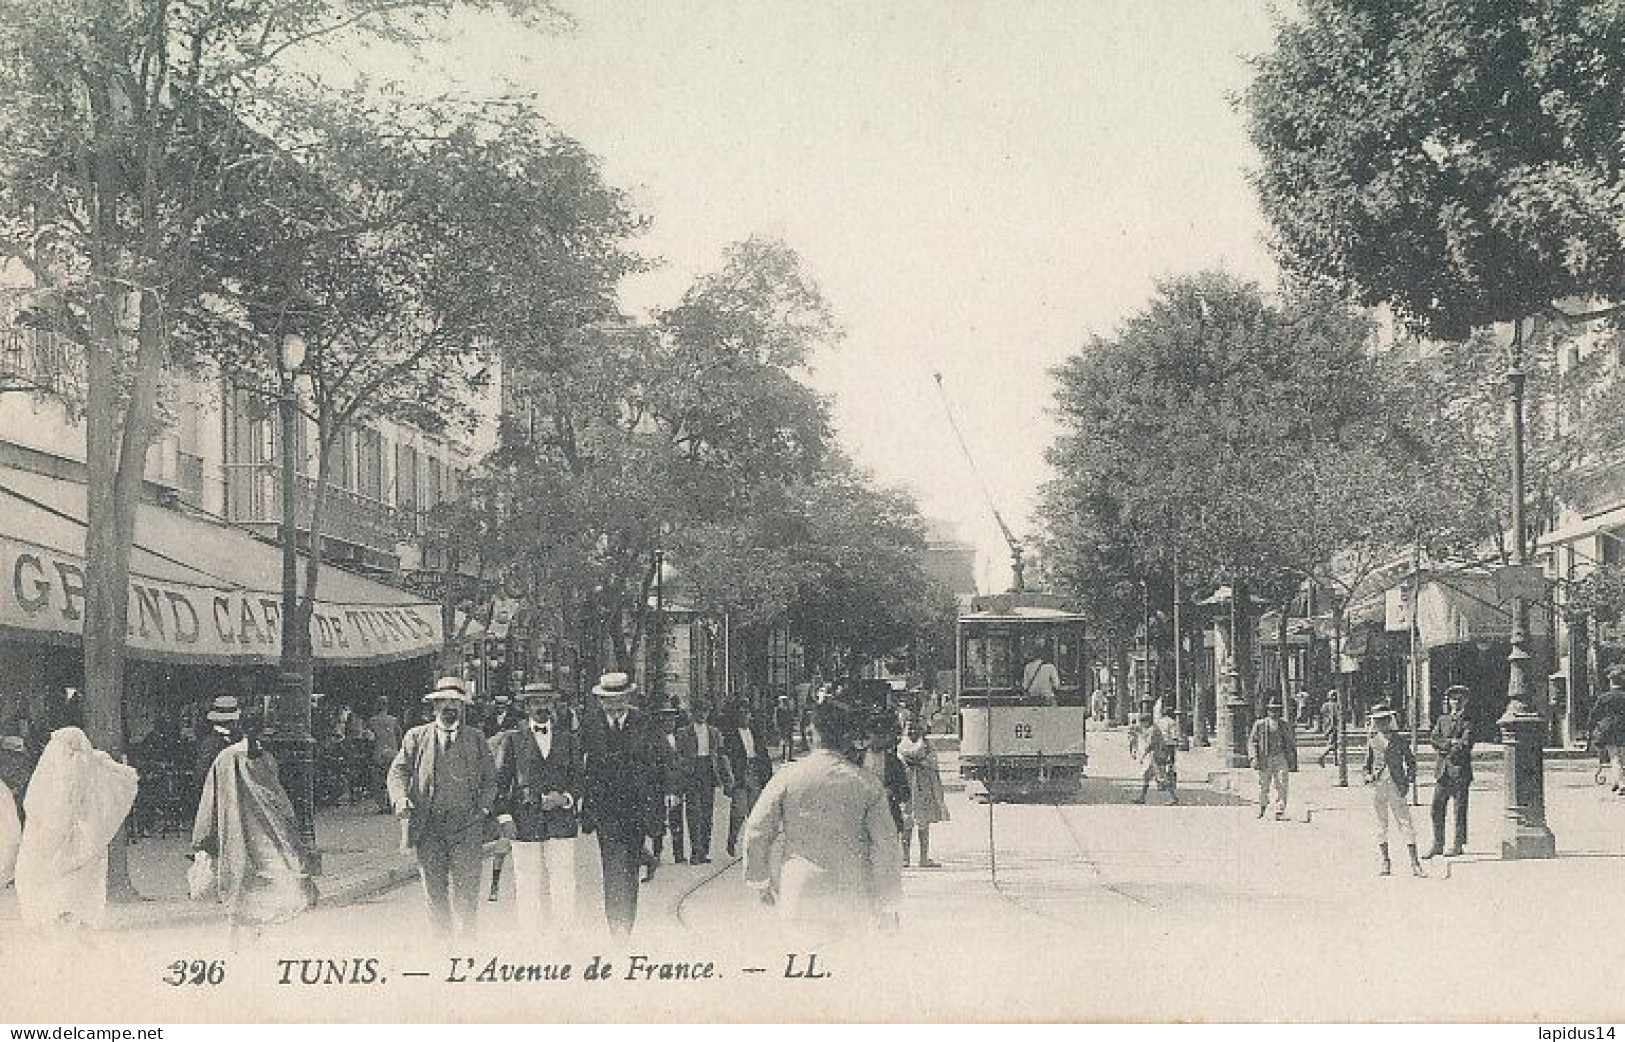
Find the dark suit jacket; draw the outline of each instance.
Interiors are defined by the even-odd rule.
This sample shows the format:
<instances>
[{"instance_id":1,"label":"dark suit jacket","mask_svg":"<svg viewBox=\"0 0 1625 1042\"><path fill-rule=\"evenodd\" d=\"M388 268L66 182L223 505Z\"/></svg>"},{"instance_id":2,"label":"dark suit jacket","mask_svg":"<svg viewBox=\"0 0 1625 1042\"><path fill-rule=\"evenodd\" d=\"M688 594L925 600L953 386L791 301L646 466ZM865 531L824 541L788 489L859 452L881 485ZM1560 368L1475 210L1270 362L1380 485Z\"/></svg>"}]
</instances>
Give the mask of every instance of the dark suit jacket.
<instances>
[{"instance_id":1,"label":"dark suit jacket","mask_svg":"<svg viewBox=\"0 0 1625 1042\"><path fill-rule=\"evenodd\" d=\"M1395 783L1401 792L1407 792L1416 771L1415 756L1404 736L1396 732L1390 734L1381 766ZM1379 767L1374 749L1368 745L1366 751L1365 776L1373 781L1377 776Z\"/></svg>"},{"instance_id":2,"label":"dark suit jacket","mask_svg":"<svg viewBox=\"0 0 1625 1042\"><path fill-rule=\"evenodd\" d=\"M747 756L739 730L734 727L723 732L722 748L733 774L736 785L747 777L754 778L758 786L765 785L773 772L772 756L763 741L760 731L753 726L748 726L753 741L755 757Z\"/></svg>"},{"instance_id":3,"label":"dark suit jacket","mask_svg":"<svg viewBox=\"0 0 1625 1042\"><path fill-rule=\"evenodd\" d=\"M733 785L732 768L723 745L723 735L716 726L707 724L710 734L709 759L709 778L700 776L699 751L698 738L693 723L679 728L676 732L677 773L681 787L685 790L721 786L725 789L731 789Z\"/></svg>"},{"instance_id":4,"label":"dark suit jacket","mask_svg":"<svg viewBox=\"0 0 1625 1042\"><path fill-rule=\"evenodd\" d=\"M518 841L528 842L573 837L579 832L577 809L584 796L582 756L579 739L568 727L555 720L551 724L551 742L549 755L543 759L528 718L521 727L503 732L492 743L496 774L496 796L492 812L513 817ZM541 796L550 793L568 794L573 802L569 808L543 809L540 805Z\"/></svg>"},{"instance_id":5,"label":"dark suit jacket","mask_svg":"<svg viewBox=\"0 0 1625 1042\"><path fill-rule=\"evenodd\" d=\"M456 772L470 781L474 796L471 806L461 808L463 821L447 823L460 832L485 822L495 798L495 770L490 750L481 730L466 724L459 725L455 739L443 756L437 749L436 723L431 722L413 727L407 733L388 771L388 791L398 813L408 799L412 803L407 832L407 845L415 845L422 831L426 829L436 781L448 772Z\"/></svg>"},{"instance_id":6,"label":"dark suit jacket","mask_svg":"<svg viewBox=\"0 0 1625 1042\"><path fill-rule=\"evenodd\" d=\"M1469 784L1473 778L1472 763L1473 738L1470 723L1464 714L1453 714L1447 713L1437 720L1430 734L1430 743L1437 754L1435 761L1435 779Z\"/></svg>"},{"instance_id":7,"label":"dark suit jacket","mask_svg":"<svg viewBox=\"0 0 1625 1042\"><path fill-rule=\"evenodd\" d=\"M610 727L600 703L591 698L580 714L583 755L583 784L585 796L581 803L582 827L589 832L597 830L630 843L661 836L665 827L665 797L672 792L670 784L672 773L670 752L657 722L648 714L635 708L630 710L623 730L617 734Z\"/></svg>"}]
</instances>

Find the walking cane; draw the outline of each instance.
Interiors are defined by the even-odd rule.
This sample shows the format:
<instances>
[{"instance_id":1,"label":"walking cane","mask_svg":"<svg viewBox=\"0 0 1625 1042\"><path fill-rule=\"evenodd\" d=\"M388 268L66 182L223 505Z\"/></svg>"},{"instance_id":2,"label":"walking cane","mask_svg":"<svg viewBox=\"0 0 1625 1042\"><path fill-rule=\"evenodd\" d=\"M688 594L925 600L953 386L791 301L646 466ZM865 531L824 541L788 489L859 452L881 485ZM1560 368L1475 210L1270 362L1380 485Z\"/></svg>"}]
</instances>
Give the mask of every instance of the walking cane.
<instances>
[{"instance_id":1,"label":"walking cane","mask_svg":"<svg viewBox=\"0 0 1625 1042\"><path fill-rule=\"evenodd\" d=\"M498 851L493 858L493 864L491 882L488 897L488 902L497 902L498 898L500 881L503 871L504 864L508 856L506 852Z\"/></svg>"}]
</instances>

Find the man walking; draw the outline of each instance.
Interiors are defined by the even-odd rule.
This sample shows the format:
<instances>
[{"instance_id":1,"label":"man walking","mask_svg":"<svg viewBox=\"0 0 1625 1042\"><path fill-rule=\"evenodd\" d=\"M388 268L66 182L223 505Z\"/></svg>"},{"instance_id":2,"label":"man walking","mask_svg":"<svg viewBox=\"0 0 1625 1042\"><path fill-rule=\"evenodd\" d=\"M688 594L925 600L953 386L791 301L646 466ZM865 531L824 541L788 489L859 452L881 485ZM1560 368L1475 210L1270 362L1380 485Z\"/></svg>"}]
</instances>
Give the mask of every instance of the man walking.
<instances>
[{"instance_id":1,"label":"man walking","mask_svg":"<svg viewBox=\"0 0 1625 1042\"><path fill-rule=\"evenodd\" d=\"M1377 817L1381 875L1392 875L1392 870L1387 833L1391 817L1406 843L1411 872L1421 878L1425 873L1418 858L1415 833L1407 797L1416 769L1415 755L1404 736L1395 730L1396 713L1385 703L1378 703L1367 716L1371 726L1363 775L1367 784L1373 786L1373 805Z\"/></svg>"},{"instance_id":2,"label":"man walking","mask_svg":"<svg viewBox=\"0 0 1625 1042\"><path fill-rule=\"evenodd\" d=\"M734 707L726 713L722 735L722 747L724 758L730 768L733 784L727 791L730 803L726 852L731 857L735 856L739 833L761 792L773 773L772 755L742 709Z\"/></svg>"},{"instance_id":3,"label":"man walking","mask_svg":"<svg viewBox=\"0 0 1625 1042\"><path fill-rule=\"evenodd\" d=\"M1605 751L1614 768L1615 777L1611 792L1625 795L1625 665L1617 664L1607 670L1609 688L1598 700L1592 710L1590 733L1593 745Z\"/></svg>"},{"instance_id":4,"label":"man walking","mask_svg":"<svg viewBox=\"0 0 1625 1042\"><path fill-rule=\"evenodd\" d=\"M789 763L793 757L798 715L789 695L779 695L773 721L777 739L780 743L781 762Z\"/></svg>"},{"instance_id":5,"label":"man walking","mask_svg":"<svg viewBox=\"0 0 1625 1042\"><path fill-rule=\"evenodd\" d=\"M503 835L511 841L517 912L521 928L530 936L541 928L543 896L550 900L552 930L558 934L567 933L574 919L576 895L575 866L575 839L578 833L577 802L583 790L582 757L578 739L556 714L557 692L549 682L526 683L519 699L528 718L524 725L503 732L493 740L496 783L494 809Z\"/></svg>"},{"instance_id":6,"label":"man walking","mask_svg":"<svg viewBox=\"0 0 1625 1042\"><path fill-rule=\"evenodd\" d=\"M435 719L408 730L389 770L389 790L396 814L406 820L406 844L415 851L431 923L439 935L469 937L474 931L485 824L495 797L495 768L484 734L461 719L472 702L460 677L441 678L424 700L432 705Z\"/></svg>"},{"instance_id":7,"label":"man walking","mask_svg":"<svg viewBox=\"0 0 1625 1042\"><path fill-rule=\"evenodd\" d=\"M808 755L771 777L743 829L745 882L812 940L830 940L872 923L883 929L896 929L896 910L900 902L903 855L885 789L879 779L849 761L845 755L851 743L846 712L839 703L828 700L809 707L812 747ZM773 857L774 848L782 841L782 859Z\"/></svg>"},{"instance_id":8,"label":"man walking","mask_svg":"<svg viewBox=\"0 0 1625 1042\"><path fill-rule=\"evenodd\" d=\"M677 732L677 767L684 814L687 820L691 864L709 864L716 789L720 786L725 790L732 790L734 782L729 763L723 754L721 731L709 723L709 706L701 700L691 705L691 723Z\"/></svg>"},{"instance_id":9,"label":"man walking","mask_svg":"<svg viewBox=\"0 0 1625 1042\"><path fill-rule=\"evenodd\" d=\"M1250 763L1258 773L1259 797L1258 817L1263 819L1269 803L1271 787L1275 789L1277 801L1275 815L1276 820L1285 820L1288 795L1288 773L1297 766L1297 750L1293 730L1283 718L1284 706L1282 698L1276 694L1267 705L1268 716L1254 723L1249 736Z\"/></svg>"},{"instance_id":10,"label":"man walking","mask_svg":"<svg viewBox=\"0 0 1625 1042\"><path fill-rule=\"evenodd\" d=\"M1330 692L1321 707L1320 731L1324 737L1325 743L1323 750L1317 758L1317 766L1324 767L1329 756L1334 767L1340 763L1339 743L1342 725L1341 713L1336 690Z\"/></svg>"},{"instance_id":11,"label":"man walking","mask_svg":"<svg viewBox=\"0 0 1625 1042\"><path fill-rule=\"evenodd\" d=\"M1175 747L1169 743L1163 729L1153 722L1151 712L1142 712L1135 729L1130 736L1131 755L1135 756L1143 766L1140 792L1133 802L1145 804L1151 784L1155 782L1158 788L1169 792L1171 804L1178 804L1177 789L1173 776Z\"/></svg>"},{"instance_id":12,"label":"man walking","mask_svg":"<svg viewBox=\"0 0 1625 1042\"><path fill-rule=\"evenodd\" d=\"M603 673L581 715L584 767L583 829L597 833L602 869L605 914L612 934L624 938L635 925L640 867L655 865L652 844L665 824L664 810L677 801L669 789L670 766L657 725L649 715L630 706L630 699L637 689L625 672Z\"/></svg>"},{"instance_id":13,"label":"man walking","mask_svg":"<svg viewBox=\"0 0 1625 1042\"><path fill-rule=\"evenodd\" d=\"M1435 786L1431 806L1433 844L1426 857L1461 855L1467 841L1469 792L1472 779L1472 757L1473 739L1470 722L1464 714L1464 704L1470 690L1462 685L1452 685L1444 692L1449 708L1435 723L1430 735L1430 743L1435 751ZM1445 850L1445 826L1447 807L1454 800L1454 820L1453 843Z\"/></svg>"}]
</instances>

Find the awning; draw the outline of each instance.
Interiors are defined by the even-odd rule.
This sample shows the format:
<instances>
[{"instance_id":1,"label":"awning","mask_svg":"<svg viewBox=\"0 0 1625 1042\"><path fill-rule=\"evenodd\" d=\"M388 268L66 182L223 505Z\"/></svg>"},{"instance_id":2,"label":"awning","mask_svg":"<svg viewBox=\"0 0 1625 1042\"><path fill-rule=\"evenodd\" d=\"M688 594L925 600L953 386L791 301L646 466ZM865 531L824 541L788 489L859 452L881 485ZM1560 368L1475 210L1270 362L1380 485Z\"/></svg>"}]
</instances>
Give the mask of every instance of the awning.
<instances>
[{"instance_id":1,"label":"awning","mask_svg":"<svg viewBox=\"0 0 1625 1042\"><path fill-rule=\"evenodd\" d=\"M128 649L131 657L147 660L244 665L274 664L280 659L281 550L237 528L189 513L145 503L137 509L129 593ZM0 627L13 635L49 642L78 643L83 629L86 490L82 484L9 468L0 468ZM315 660L328 666L371 665L439 653L442 635L440 606L416 595L325 565L310 631Z\"/></svg>"},{"instance_id":2,"label":"awning","mask_svg":"<svg viewBox=\"0 0 1625 1042\"><path fill-rule=\"evenodd\" d=\"M1599 534L1610 534L1614 529L1625 528L1625 507L1620 507L1569 522L1540 536L1536 544L1538 548L1549 548Z\"/></svg>"},{"instance_id":3,"label":"awning","mask_svg":"<svg viewBox=\"0 0 1625 1042\"><path fill-rule=\"evenodd\" d=\"M1502 599L1491 576L1470 574L1454 574L1423 583L1417 596L1417 631L1420 645L1425 648L1455 644L1509 641L1512 631L1512 601ZM1530 636L1545 632L1545 612L1531 609L1528 613Z\"/></svg>"}]
</instances>

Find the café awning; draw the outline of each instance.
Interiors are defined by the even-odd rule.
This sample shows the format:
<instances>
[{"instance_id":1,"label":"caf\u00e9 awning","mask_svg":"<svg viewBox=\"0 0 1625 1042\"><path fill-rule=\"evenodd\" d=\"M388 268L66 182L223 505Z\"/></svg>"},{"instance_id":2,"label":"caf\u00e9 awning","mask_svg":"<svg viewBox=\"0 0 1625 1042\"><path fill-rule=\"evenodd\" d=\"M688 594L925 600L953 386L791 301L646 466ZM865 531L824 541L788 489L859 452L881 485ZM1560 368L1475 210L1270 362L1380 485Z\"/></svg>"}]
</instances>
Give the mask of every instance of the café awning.
<instances>
[{"instance_id":1,"label":"caf\u00e9 awning","mask_svg":"<svg viewBox=\"0 0 1625 1042\"><path fill-rule=\"evenodd\" d=\"M137 511L129 588L128 650L133 658L198 664L275 665L281 654L281 549L232 526L190 512L142 502ZM56 643L78 643L83 629L86 488L78 483L11 468L0 468L0 628L13 637ZM442 635L440 606L408 592L329 566L322 568L310 639L317 663L330 666L376 665L439 653Z\"/></svg>"}]
</instances>

